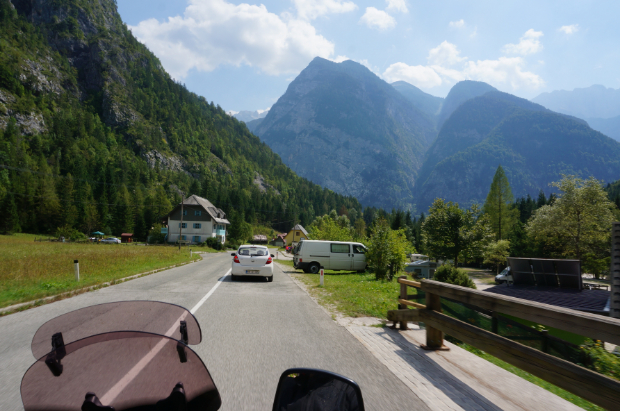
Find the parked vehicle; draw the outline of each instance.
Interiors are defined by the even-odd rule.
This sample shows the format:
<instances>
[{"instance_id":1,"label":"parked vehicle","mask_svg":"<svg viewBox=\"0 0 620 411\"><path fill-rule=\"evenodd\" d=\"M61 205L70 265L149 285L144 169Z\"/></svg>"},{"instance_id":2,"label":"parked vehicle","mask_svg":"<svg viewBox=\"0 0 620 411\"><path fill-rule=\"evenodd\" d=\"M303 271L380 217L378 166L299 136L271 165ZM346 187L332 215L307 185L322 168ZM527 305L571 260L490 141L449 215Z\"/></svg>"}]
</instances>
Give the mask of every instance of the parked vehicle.
<instances>
[{"instance_id":1,"label":"parked vehicle","mask_svg":"<svg viewBox=\"0 0 620 411\"><path fill-rule=\"evenodd\" d=\"M153 301L124 301L86 307L64 314L45 323L36 332L31 345L32 352L37 360L23 375L20 390L24 411L169 411L216 411L222 406L222 400L213 378L197 353L188 346L202 342L201 330L196 318L184 307ZM361 390L353 380L328 371L304 368L285 370L280 377L273 404L273 411L298 410L316 410L365 411Z\"/></svg>"},{"instance_id":2,"label":"parked vehicle","mask_svg":"<svg viewBox=\"0 0 620 411\"><path fill-rule=\"evenodd\" d=\"M366 268L366 255L367 249L363 244L355 242L322 241L318 240L305 240L299 242L294 250L294 264L295 268L300 269L307 273L318 273L321 267L331 270L355 270L362 273Z\"/></svg>"},{"instance_id":3,"label":"parked vehicle","mask_svg":"<svg viewBox=\"0 0 620 411\"><path fill-rule=\"evenodd\" d=\"M268 282L273 282L273 261L274 255L270 255L268 248L264 246L248 245L241 245L236 253L232 253L233 258L231 272L231 277L233 281L239 276L261 276L266 278Z\"/></svg>"},{"instance_id":4,"label":"parked vehicle","mask_svg":"<svg viewBox=\"0 0 620 411\"><path fill-rule=\"evenodd\" d=\"M510 266L507 266L501 273L495 276L495 282L498 284L508 283L511 284L513 283L513 278L511 274L510 273Z\"/></svg>"},{"instance_id":5,"label":"parked vehicle","mask_svg":"<svg viewBox=\"0 0 620 411\"><path fill-rule=\"evenodd\" d=\"M113 237L109 237L101 240L102 243L119 244L121 243L121 240L117 238Z\"/></svg>"}]
</instances>

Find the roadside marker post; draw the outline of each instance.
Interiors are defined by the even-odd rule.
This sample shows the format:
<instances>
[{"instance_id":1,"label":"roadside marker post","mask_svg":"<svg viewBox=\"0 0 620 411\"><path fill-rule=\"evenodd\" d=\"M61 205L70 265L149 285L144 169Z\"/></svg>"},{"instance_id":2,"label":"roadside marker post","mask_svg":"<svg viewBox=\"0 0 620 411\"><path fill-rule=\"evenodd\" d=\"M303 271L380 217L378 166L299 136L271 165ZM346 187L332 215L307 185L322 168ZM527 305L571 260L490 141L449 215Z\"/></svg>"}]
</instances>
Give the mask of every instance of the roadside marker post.
<instances>
[{"instance_id":1,"label":"roadside marker post","mask_svg":"<svg viewBox=\"0 0 620 411\"><path fill-rule=\"evenodd\" d=\"M79 264L78 260L74 260L75 279L75 280L79 282Z\"/></svg>"},{"instance_id":2,"label":"roadside marker post","mask_svg":"<svg viewBox=\"0 0 620 411\"><path fill-rule=\"evenodd\" d=\"M320 286L322 287L324 284L324 268L321 268L320 271Z\"/></svg>"},{"instance_id":3,"label":"roadside marker post","mask_svg":"<svg viewBox=\"0 0 620 411\"><path fill-rule=\"evenodd\" d=\"M193 258L193 250L190 249L190 258Z\"/></svg>"}]
</instances>

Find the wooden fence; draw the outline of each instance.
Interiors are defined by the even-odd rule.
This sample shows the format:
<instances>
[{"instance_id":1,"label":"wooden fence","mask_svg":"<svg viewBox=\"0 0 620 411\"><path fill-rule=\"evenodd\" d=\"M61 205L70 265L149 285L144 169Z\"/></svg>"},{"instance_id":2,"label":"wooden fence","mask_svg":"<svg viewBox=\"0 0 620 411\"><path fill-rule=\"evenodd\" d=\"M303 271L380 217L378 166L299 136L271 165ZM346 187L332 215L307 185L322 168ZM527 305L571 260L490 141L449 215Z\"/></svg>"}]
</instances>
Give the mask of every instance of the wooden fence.
<instances>
[{"instance_id":1,"label":"wooden fence","mask_svg":"<svg viewBox=\"0 0 620 411\"><path fill-rule=\"evenodd\" d=\"M620 345L620 319L612 318L486 292L430 280L411 281L402 276L397 280L401 285L398 310L388 311L388 320L400 323L401 329L407 329L407 321L420 321L426 324L426 343L422 348L432 350L448 350L443 341L445 333L492 355L606 409L617 410L620 403L620 382L585 368L456 319L442 313L440 298L442 297L497 313L505 314L603 341ZM408 287L415 287L426 292L426 305L408 300Z\"/></svg>"}]
</instances>

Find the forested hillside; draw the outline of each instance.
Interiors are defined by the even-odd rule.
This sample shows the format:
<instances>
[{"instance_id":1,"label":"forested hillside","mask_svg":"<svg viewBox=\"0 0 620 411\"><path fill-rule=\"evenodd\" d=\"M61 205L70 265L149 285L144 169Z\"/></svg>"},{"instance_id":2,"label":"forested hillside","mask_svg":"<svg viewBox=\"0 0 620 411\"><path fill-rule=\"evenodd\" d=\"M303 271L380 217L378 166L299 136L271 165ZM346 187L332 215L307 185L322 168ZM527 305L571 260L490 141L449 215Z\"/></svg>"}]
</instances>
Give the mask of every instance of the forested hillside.
<instances>
[{"instance_id":1,"label":"forested hillside","mask_svg":"<svg viewBox=\"0 0 620 411\"><path fill-rule=\"evenodd\" d=\"M204 196L226 212L233 223L242 218L251 223L271 224L276 230L286 230L296 223L309 224L315 217L334 209L362 209L357 200L333 193L295 175L270 148L249 132L244 124L229 116L218 106L193 93L171 79L155 56L136 40L117 14L115 0L32 0L0 0L0 216L0 231L53 232L60 226L70 226L86 232L98 229L107 233L134 232L141 239L157 219L168 212L171 204L180 200L177 188L186 193Z\"/></svg>"}]
</instances>

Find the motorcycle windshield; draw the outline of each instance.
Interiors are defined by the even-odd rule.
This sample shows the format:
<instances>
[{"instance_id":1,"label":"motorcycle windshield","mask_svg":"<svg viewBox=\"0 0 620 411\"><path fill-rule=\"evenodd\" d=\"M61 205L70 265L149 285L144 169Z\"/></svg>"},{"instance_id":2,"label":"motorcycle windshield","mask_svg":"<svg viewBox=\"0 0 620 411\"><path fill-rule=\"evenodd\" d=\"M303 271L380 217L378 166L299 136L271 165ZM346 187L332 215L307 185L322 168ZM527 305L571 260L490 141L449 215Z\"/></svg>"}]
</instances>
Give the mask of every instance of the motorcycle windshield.
<instances>
[{"instance_id":1,"label":"motorcycle windshield","mask_svg":"<svg viewBox=\"0 0 620 411\"><path fill-rule=\"evenodd\" d=\"M52 350L52 336L60 332L65 345L93 335L117 331L140 331L164 335L181 340L180 322L185 321L187 329L188 344L193 345L201 343L201 332L199 324L195 318L186 308L172 304L154 301L121 301L86 307L56 317L43 324L34 335L31 346L34 357L38 359Z\"/></svg>"},{"instance_id":2,"label":"motorcycle windshield","mask_svg":"<svg viewBox=\"0 0 620 411\"><path fill-rule=\"evenodd\" d=\"M208 411L220 409L221 401L218 391L205 365L194 351L175 339L150 333L122 331L91 336L65 345L64 349L52 351L41 358L30 367L22 379L21 392L25 411L81 411L87 393L95 394L103 407L112 406L114 410L138 410L175 409L155 404L169 397L177 384L181 383L184 391L187 411Z\"/></svg>"}]
</instances>

